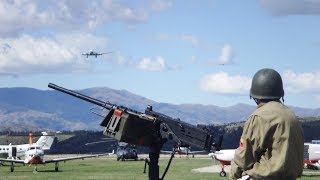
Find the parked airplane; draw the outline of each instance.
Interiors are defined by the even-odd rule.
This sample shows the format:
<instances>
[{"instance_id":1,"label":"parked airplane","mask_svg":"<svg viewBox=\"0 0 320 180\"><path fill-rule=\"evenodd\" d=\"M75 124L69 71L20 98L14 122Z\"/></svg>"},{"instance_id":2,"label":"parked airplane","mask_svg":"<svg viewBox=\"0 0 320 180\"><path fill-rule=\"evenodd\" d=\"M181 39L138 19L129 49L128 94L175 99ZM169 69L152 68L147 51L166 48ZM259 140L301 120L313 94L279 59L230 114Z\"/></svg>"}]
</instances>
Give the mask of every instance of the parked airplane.
<instances>
[{"instance_id":1,"label":"parked airplane","mask_svg":"<svg viewBox=\"0 0 320 180\"><path fill-rule=\"evenodd\" d=\"M14 163L19 163L24 164L35 165L35 167L34 171L37 171L37 165L40 164L55 163L55 171L58 171L58 164L60 161L64 161L71 160L88 158L102 156L100 155L91 155L79 156L63 158L59 158L48 160L44 160L44 150L42 150L39 146L35 145L33 145L29 147L25 154L25 158L24 160L14 159L6 159L0 158L0 161L7 162L11 162L11 167L10 169L12 173L14 170Z\"/></svg>"},{"instance_id":2,"label":"parked airplane","mask_svg":"<svg viewBox=\"0 0 320 180\"><path fill-rule=\"evenodd\" d=\"M117 161L121 160L123 161L127 159L139 160L138 159L138 153L135 145L130 144L123 142L119 142L117 148L116 152L117 156Z\"/></svg>"},{"instance_id":3,"label":"parked airplane","mask_svg":"<svg viewBox=\"0 0 320 180\"><path fill-rule=\"evenodd\" d=\"M96 58L100 55L112 53L112 52L103 53L99 53L92 50L90 50L90 51L86 53L82 53L82 55L86 56L88 58L90 56L95 56Z\"/></svg>"},{"instance_id":4,"label":"parked airplane","mask_svg":"<svg viewBox=\"0 0 320 180\"><path fill-rule=\"evenodd\" d=\"M214 159L218 160L219 161L221 165L221 169L220 176L225 177L227 173L226 173L224 169L226 167L224 166L230 165L232 160L234 157L235 149L227 149L223 150L215 151L214 152L207 154Z\"/></svg>"},{"instance_id":5,"label":"parked airplane","mask_svg":"<svg viewBox=\"0 0 320 180\"><path fill-rule=\"evenodd\" d=\"M11 164L10 169L12 173L14 170L14 163L19 163L24 164L35 165L34 171L37 171L37 165L40 164L55 163L55 171L58 171L58 166L60 161L64 161L79 159L89 158L96 157L104 155L111 155L109 154L105 154L89 155L79 156L63 158L57 158L48 160L44 160L44 150L41 146L32 143L32 139L30 137L30 144L28 148L25 152L25 158L24 160L16 159L10 159L0 158L0 161L5 162L10 162Z\"/></svg>"},{"instance_id":6,"label":"parked airplane","mask_svg":"<svg viewBox=\"0 0 320 180\"><path fill-rule=\"evenodd\" d=\"M309 169L320 170L320 144L316 143L314 141L310 143L304 143L304 167Z\"/></svg>"},{"instance_id":7,"label":"parked airplane","mask_svg":"<svg viewBox=\"0 0 320 180\"><path fill-rule=\"evenodd\" d=\"M304 167L307 168L316 170L320 170L320 144L310 143L304 143ZM221 150L210 153L208 155L213 158L221 162L221 169L220 176L226 176L226 172L224 171L224 167L231 164L231 162L234 157L235 149L224 149L226 150Z\"/></svg>"},{"instance_id":8,"label":"parked airplane","mask_svg":"<svg viewBox=\"0 0 320 180\"><path fill-rule=\"evenodd\" d=\"M32 145L36 145L40 147L41 149L45 150L49 150L54 140L55 134L56 133L52 133L42 132L42 136L38 139L36 143L32 143L32 133L29 134L29 142L31 142L31 144L27 144L13 145L11 143L8 145L0 145L0 156L1 158L14 159L20 158L24 156L28 148Z\"/></svg>"},{"instance_id":9,"label":"parked airplane","mask_svg":"<svg viewBox=\"0 0 320 180\"><path fill-rule=\"evenodd\" d=\"M184 154L188 156L187 157L188 159L189 155L193 155L191 156L194 157L194 155L199 154L203 154L208 152L203 150L199 151L192 151L190 147L177 147L175 151L177 154L182 155ZM171 151L164 151L162 150L159 152L167 154L171 154L173 152Z\"/></svg>"},{"instance_id":10,"label":"parked airplane","mask_svg":"<svg viewBox=\"0 0 320 180\"><path fill-rule=\"evenodd\" d=\"M138 152L136 146L134 145L123 142L116 142L116 145L111 145L117 148L116 149L117 161L121 160L123 161L127 159L139 160L138 159ZM108 141L103 140L105 141L100 141L88 143L84 144L87 145L91 145L101 143L106 143L111 141L106 140ZM113 149L112 154L114 154L114 150ZM115 140L110 140L113 141ZM109 154L111 154L110 152Z\"/></svg>"}]
</instances>

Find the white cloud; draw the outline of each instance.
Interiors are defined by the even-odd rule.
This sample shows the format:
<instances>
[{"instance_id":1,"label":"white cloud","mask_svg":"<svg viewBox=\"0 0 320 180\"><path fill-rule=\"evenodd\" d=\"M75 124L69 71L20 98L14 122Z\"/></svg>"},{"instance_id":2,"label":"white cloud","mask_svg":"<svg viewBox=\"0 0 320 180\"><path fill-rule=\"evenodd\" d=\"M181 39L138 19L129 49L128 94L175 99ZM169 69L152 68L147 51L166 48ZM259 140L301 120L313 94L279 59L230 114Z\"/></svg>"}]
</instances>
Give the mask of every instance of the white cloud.
<instances>
[{"instance_id":1,"label":"white cloud","mask_svg":"<svg viewBox=\"0 0 320 180\"><path fill-rule=\"evenodd\" d=\"M121 1L107 0L102 1L98 0L86 1L88 0L76 0L78 1L62 0L57 1L53 0L43 1L35 0L37 1L18 0L16 1L4 0L0 2L0 37L16 36L22 33L28 32L45 31L50 28L54 31L71 31L90 30L106 22L115 21L123 22L129 24L134 24L143 22L147 20L149 14L148 9L152 7L139 8L141 7L135 7L127 2L121 3Z\"/></svg>"},{"instance_id":2,"label":"white cloud","mask_svg":"<svg viewBox=\"0 0 320 180\"><path fill-rule=\"evenodd\" d=\"M293 93L299 93L304 92L319 93L320 91L320 72L302 73L296 73L292 71L288 70L283 73L283 76L284 86L287 91Z\"/></svg>"},{"instance_id":3,"label":"white cloud","mask_svg":"<svg viewBox=\"0 0 320 180\"><path fill-rule=\"evenodd\" d=\"M103 49L107 49L107 51L111 51L106 46L108 45L109 41L108 37L102 36L97 36L93 34L87 33L77 33L73 32L71 33L66 33L56 34L56 36L52 37L52 40L57 39L55 40L59 42L66 47L79 50L79 49L83 51L88 51L91 49L98 51L102 50Z\"/></svg>"},{"instance_id":4,"label":"white cloud","mask_svg":"<svg viewBox=\"0 0 320 180\"><path fill-rule=\"evenodd\" d=\"M151 58L144 58L140 61L136 67L139 69L149 71L162 71L166 70L166 65L165 61L162 57L158 57L154 60L149 59Z\"/></svg>"},{"instance_id":5,"label":"white cloud","mask_svg":"<svg viewBox=\"0 0 320 180\"><path fill-rule=\"evenodd\" d=\"M23 30L30 30L31 25L35 30L41 26L46 25L50 22L50 14L47 12L39 10L37 5L35 1L0 1L0 22L1 26L0 31L0 35L10 35L15 34Z\"/></svg>"},{"instance_id":6,"label":"white cloud","mask_svg":"<svg viewBox=\"0 0 320 180\"><path fill-rule=\"evenodd\" d=\"M318 0L260 0L261 6L272 13L273 15L280 16L292 15L296 14L305 15L320 15L320 1Z\"/></svg>"},{"instance_id":7,"label":"white cloud","mask_svg":"<svg viewBox=\"0 0 320 180\"><path fill-rule=\"evenodd\" d=\"M199 85L199 88L204 91L214 92L215 93L228 94L232 94L247 95L250 89L252 77L237 75L232 76L225 72L219 72L217 73L209 74L201 78ZM284 85L284 89L286 94L311 93L320 100L320 72L302 73L297 73L290 70L286 70L282 75Z\"/></svg>"},{"instance_id":8,"label":"white cloud","mask_svg":"<svg viewBox=\"0 0 320 180\"><path fill-rule=\"evenodd\" d=\"M34 37L27 35L23 35L18 38L0 38L0 42L5 42L0 45L0 73L5 74L41 73L49 72L71 72L88 70L90 67L89 63L82 58L81 54L84 50L94 47L100 47L105 49L107 43L107 39L94 36L90 34L81 33L77 34L58 34L57 36L49 38L45 37Z\"/></svg>"},{"instance_id":9,"label":"white cloud","mask_svg":"<svg viewBox=\"0 0 320 180\"><path fill-rule=\"evenodd\" d=\"M210 65L228 65L233 64L234 53L231 45L229 44L224 44L219 53L219 57L214 59L215 58L211 58L206 62Z\"/></svg>"},{"instance_id":10,"label":"white cloud","mask_svg":"<svg viewBox=\"0 0 320 180\"><path fill-rule=\"evenodd\" d=\"M120 21L131 24L143 22L148 18L148 14L146 10L141 8L136 8L132 7L127 4L119 2L120 1L110 0L106 0L102 2L101 6L95 8L99 8L99 10L95 17L99 18L103 21L108 20L113 20ZM101 1L97 1L96 3L97 3Z\"/></svg>"},{"instance_id":11,"label":"white cloud","mask_svg":"<svg viewBox=\"0 0 320 180\"><path fill-rule=\"evenodd\" d=\"M232 64L232 59L234 55L233 56L233 51L231 45L227 44L226 44L222 47L220 55L218 59L218 64L223 65Z\"/></svg>"},{"instance_id":12,"label":"white cloud","mask_svg":"<svg viewBox=\"0 0 320 180\"><path fill-rule=\"evenodd\" d=\"M251 84L251 79L250 77L238 75L232 76L225 72L219 72L217 73L209 74L201 78L199 86L201 90L206 91L224 94L233 94L248 95Z\"/></svg>"},{"instance_id":13,"label":"white cloud","mask_svg":"<svg viewBox=\"0 0 320 180\"><path fill-rule=\"evenodd\" d=\"M197 57L195 56L191 56L191 63L193 64L197 63Z\"/></svg>"}]
</instances>

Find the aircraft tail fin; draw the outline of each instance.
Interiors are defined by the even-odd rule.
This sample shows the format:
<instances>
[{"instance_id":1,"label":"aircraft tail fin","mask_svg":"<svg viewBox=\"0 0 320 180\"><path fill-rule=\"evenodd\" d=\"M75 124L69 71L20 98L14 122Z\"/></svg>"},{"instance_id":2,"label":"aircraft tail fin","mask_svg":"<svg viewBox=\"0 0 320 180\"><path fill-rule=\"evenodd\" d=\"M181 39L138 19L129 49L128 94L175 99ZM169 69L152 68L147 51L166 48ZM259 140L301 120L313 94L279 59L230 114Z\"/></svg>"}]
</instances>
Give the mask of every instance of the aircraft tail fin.
<instances>
[{"instance_id":1,"label":"aircraft tail fin","mask_svg":"<svg viewBox=\"0 0 320 180\"><path fill-rule=\"evenodd\" d=\"M55 133L52 133L42 132L43 135L40 137L36 143L39 146L44 150L49 150L51 147L53 143L55 137Z\"/></svg>"},{"instance_id":2,"label":"aircraft tail fin","mask_svg":"<svg viewBox=\"0 0 320 180\"><path fill-rule=\"evenodd\" d=\"M109 155L113 155L114 154L114 150L110 153L107 154Z\"/></svg>"}]
</instances>

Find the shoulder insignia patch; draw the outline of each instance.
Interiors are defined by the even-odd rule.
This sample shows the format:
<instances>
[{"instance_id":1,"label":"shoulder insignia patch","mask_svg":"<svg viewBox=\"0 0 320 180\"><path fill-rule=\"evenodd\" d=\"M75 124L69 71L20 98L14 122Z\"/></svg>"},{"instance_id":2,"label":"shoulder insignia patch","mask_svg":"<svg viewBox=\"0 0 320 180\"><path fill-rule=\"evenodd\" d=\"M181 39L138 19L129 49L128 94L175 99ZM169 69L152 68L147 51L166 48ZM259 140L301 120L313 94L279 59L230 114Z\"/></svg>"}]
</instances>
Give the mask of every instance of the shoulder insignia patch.
<instances>
[{"instance_id":1,"label":"shoulder insignia patch","mask_svg":"<svg viewBox=\"0 0 320 180\"><path fill-rule=\"evenodd\" d=\"M240 148L244 148L244 142L243 138L240 138L240 142L239 146Z\"/></svg>"}]
</instances>

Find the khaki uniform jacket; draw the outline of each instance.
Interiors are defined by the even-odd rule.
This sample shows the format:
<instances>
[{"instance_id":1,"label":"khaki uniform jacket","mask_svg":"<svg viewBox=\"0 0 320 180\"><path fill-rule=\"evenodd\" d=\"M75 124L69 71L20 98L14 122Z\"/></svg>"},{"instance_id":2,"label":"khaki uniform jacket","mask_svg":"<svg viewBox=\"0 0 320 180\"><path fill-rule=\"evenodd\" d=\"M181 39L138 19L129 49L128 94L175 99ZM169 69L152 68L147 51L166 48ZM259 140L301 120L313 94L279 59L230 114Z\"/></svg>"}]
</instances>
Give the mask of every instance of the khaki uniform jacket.
<instances>
[{"instance_id":1,"label":"khaki uniform jacket","mask_svg":"<svg viewBox=\"0 0 320 180\"><path fill-rule=\"evenodd\" d=\"M235 155L231 165L230 179L236 179L241 177L243 172L254 179L295 179L300 176L301 176L303 168L304 144L304 139L303 130L300 123L296 118L293 112L279 101L272 101L267 103L260 103L257 109L250 116L244 126L239 148L235 150Z\"/></svg>"}]
</instances>

